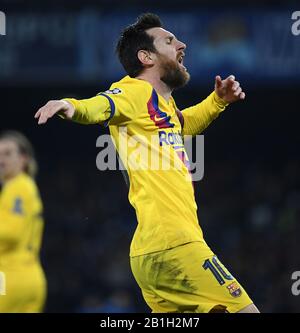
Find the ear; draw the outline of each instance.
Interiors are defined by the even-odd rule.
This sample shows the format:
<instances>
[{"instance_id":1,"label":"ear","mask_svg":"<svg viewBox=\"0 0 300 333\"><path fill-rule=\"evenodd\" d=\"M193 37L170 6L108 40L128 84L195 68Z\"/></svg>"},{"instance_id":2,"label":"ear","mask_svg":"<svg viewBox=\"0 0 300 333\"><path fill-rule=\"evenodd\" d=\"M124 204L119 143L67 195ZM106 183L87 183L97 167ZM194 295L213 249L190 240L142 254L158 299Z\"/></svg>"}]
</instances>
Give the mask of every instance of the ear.
<instances>
[{"instance_id":1,"label":"ear","mask_svg":"<svg viewBox=\"0 0 300 333\"><path fill-rule=\"evenodd\" d=\"M138 57L138 58L142 64L147 65L153 65L153 58L150 52L143 50L139 50L137 55Z\"/></svg>"}]
</instances>

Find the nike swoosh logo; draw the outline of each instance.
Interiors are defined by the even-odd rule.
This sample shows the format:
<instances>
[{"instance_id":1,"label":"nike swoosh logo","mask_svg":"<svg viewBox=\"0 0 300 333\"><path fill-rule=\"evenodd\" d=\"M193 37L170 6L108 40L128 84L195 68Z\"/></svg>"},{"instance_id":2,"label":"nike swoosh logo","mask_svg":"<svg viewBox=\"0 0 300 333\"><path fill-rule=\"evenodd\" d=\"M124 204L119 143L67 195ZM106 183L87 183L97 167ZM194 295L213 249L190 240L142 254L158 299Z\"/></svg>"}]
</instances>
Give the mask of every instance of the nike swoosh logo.
<instances>
[{"instance_id":1,"label":"nike swoosh logo","mask_svg":"<svg viewBox=\"0 0 300 333\"><path fill-rule=\"evenodd\" d=\"M168 121L170 120L170 116L162 117L157 117L156 113L154 116L154 122L156 123L164 121Z\"/></svg>"}]
</instances>

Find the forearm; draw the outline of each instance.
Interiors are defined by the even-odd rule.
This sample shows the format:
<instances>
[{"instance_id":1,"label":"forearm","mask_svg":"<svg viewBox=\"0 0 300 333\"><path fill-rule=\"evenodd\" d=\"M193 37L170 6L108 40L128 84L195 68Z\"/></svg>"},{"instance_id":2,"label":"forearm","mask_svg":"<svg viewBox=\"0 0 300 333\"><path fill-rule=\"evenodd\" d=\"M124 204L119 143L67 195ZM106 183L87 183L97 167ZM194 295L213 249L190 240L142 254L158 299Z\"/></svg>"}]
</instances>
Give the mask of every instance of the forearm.
<instances>
[{"instance_id":1,"label":"forearm","mask_svg":"<svg viewBox=\"0 0 300 333\"><path fill-rule=\"evenodd\" d=\"M72 121L82 124L95 124L102 123L108 119L110 115L110 106L109 101L101 96L96 96L89 99L78 100L71 98L65 98L64 100L71 104L75 108L75 112L72 118ZM63 119L65 117L62 115Z\"/></svg>"},{"instance_id":2,"label":"forearm","mask_svg":"<svg viewBox=\"0 0 300 333\"><path fill-rule=\"evenodd\" d=\"M218 97L218 96L214 91L204 100L200 103L194 106L182 110L182 115L184 119L183 134L186 135L191 135L193 136L202 132L206 128L207 128L212 121L217 118L220 113L225 110L226 106L229 105L225 101Z\"/></svg>"}]
</instances>

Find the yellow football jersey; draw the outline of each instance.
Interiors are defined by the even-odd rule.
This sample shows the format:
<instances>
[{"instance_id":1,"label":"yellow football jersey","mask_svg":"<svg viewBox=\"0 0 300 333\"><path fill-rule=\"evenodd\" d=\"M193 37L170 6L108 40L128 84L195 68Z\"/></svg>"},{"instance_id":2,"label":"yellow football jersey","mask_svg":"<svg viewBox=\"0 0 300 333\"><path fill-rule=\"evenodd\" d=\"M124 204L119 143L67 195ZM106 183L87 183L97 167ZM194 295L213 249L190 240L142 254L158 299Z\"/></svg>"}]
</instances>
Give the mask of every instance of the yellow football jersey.
<instances>
[{"instance_id":1,"label":"yellow football jersey","mask_svg":"<svg viewBox=\"0 0 300 333\"><path fill-rule=\"evenodd\" d=\"M45 295L46 283L44 274L41 267L39 257L44 224L42 217L42 205L38 190L33 180L26 173L21 173L13 179L9 180L2 189L0 196L0 271L4 277L6 286L5 296L0 296L0 312L37 312L41 311L45 300Z\"/></svg>"},{"instance_id":2,"label":"yellow football jersey","mask_svg":"<svg viewBox=\"0 0 300 333\"><path fill-rule=\"evenodd\" d=\"M168 102L154 90L148 81L127 77L113 84L110 89L93 98L79 101L74 99L65 99L74 105L76 111L73 120L84 124L97 123L108 125L117 150L128 173L130 183L129 194L129 200L136 211L138 225L131 246L130 253L132 257L172 248L190 242L204 242L202 232L198 222L197 209L192 181L189 171L188 158L183 145L183 135L194 135L203 131L218 114L225 109L226 103L213 92L207 99L193 107L179 111L172 96Z\"/></svg>"},{"instance_id":3,"label":"yellow football jersey","mask_svg":"<svg viewBox=\"0 0 300 333\"><path fill-rule=\"evenodd\" d=\"M22 173L5 184L1 192L0 199L0 267L14 267L38 260L44 224L42 217L42 205L38 190L33 180L24 173Z\"/></svg>"}]
</instances>

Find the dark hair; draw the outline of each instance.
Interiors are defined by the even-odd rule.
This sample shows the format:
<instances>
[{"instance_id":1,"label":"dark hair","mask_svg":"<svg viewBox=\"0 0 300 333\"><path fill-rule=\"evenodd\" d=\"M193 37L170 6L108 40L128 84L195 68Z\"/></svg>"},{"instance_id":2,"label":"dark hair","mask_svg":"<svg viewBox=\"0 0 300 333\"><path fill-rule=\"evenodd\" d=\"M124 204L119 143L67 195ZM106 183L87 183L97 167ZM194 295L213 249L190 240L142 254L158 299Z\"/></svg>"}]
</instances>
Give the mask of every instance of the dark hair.
<instances>
[{"instance_id":1,"label":"dark hair","mask_svg":"<svg viewBox=\"0 0 300 333\"><path fill-rule=\"evenodd\" d=\"M36 161L33 147L29 140L21 133L16 131L8 130L10 131L5 131L1 133L0 134L0 140L7 140L15 142L18 148L19 152L27 157L27 162L24 168L24 172L28 174L30 177L34 178L37 172L38 167Z\"/></svg>"},{"instance_id":2,"label":"dark hair","mask_svg":"<svg viewBox=\"0 0 300 333\"><path fill-rule=\"evenodd\" d=\"M157 15L150 13L145 13L138 17L137 21L133 24L125 28L122 33L118 41L116 50L119 59L125 70L131 77L135 77L141 73L143 69L143 65L138 58L137 54L139 50L144 50L152 52L157 52L153 43L153 37L146 33L146 30L157 27L162 27L162 23L160 19Z\"/></svg>"}]
</instances>

